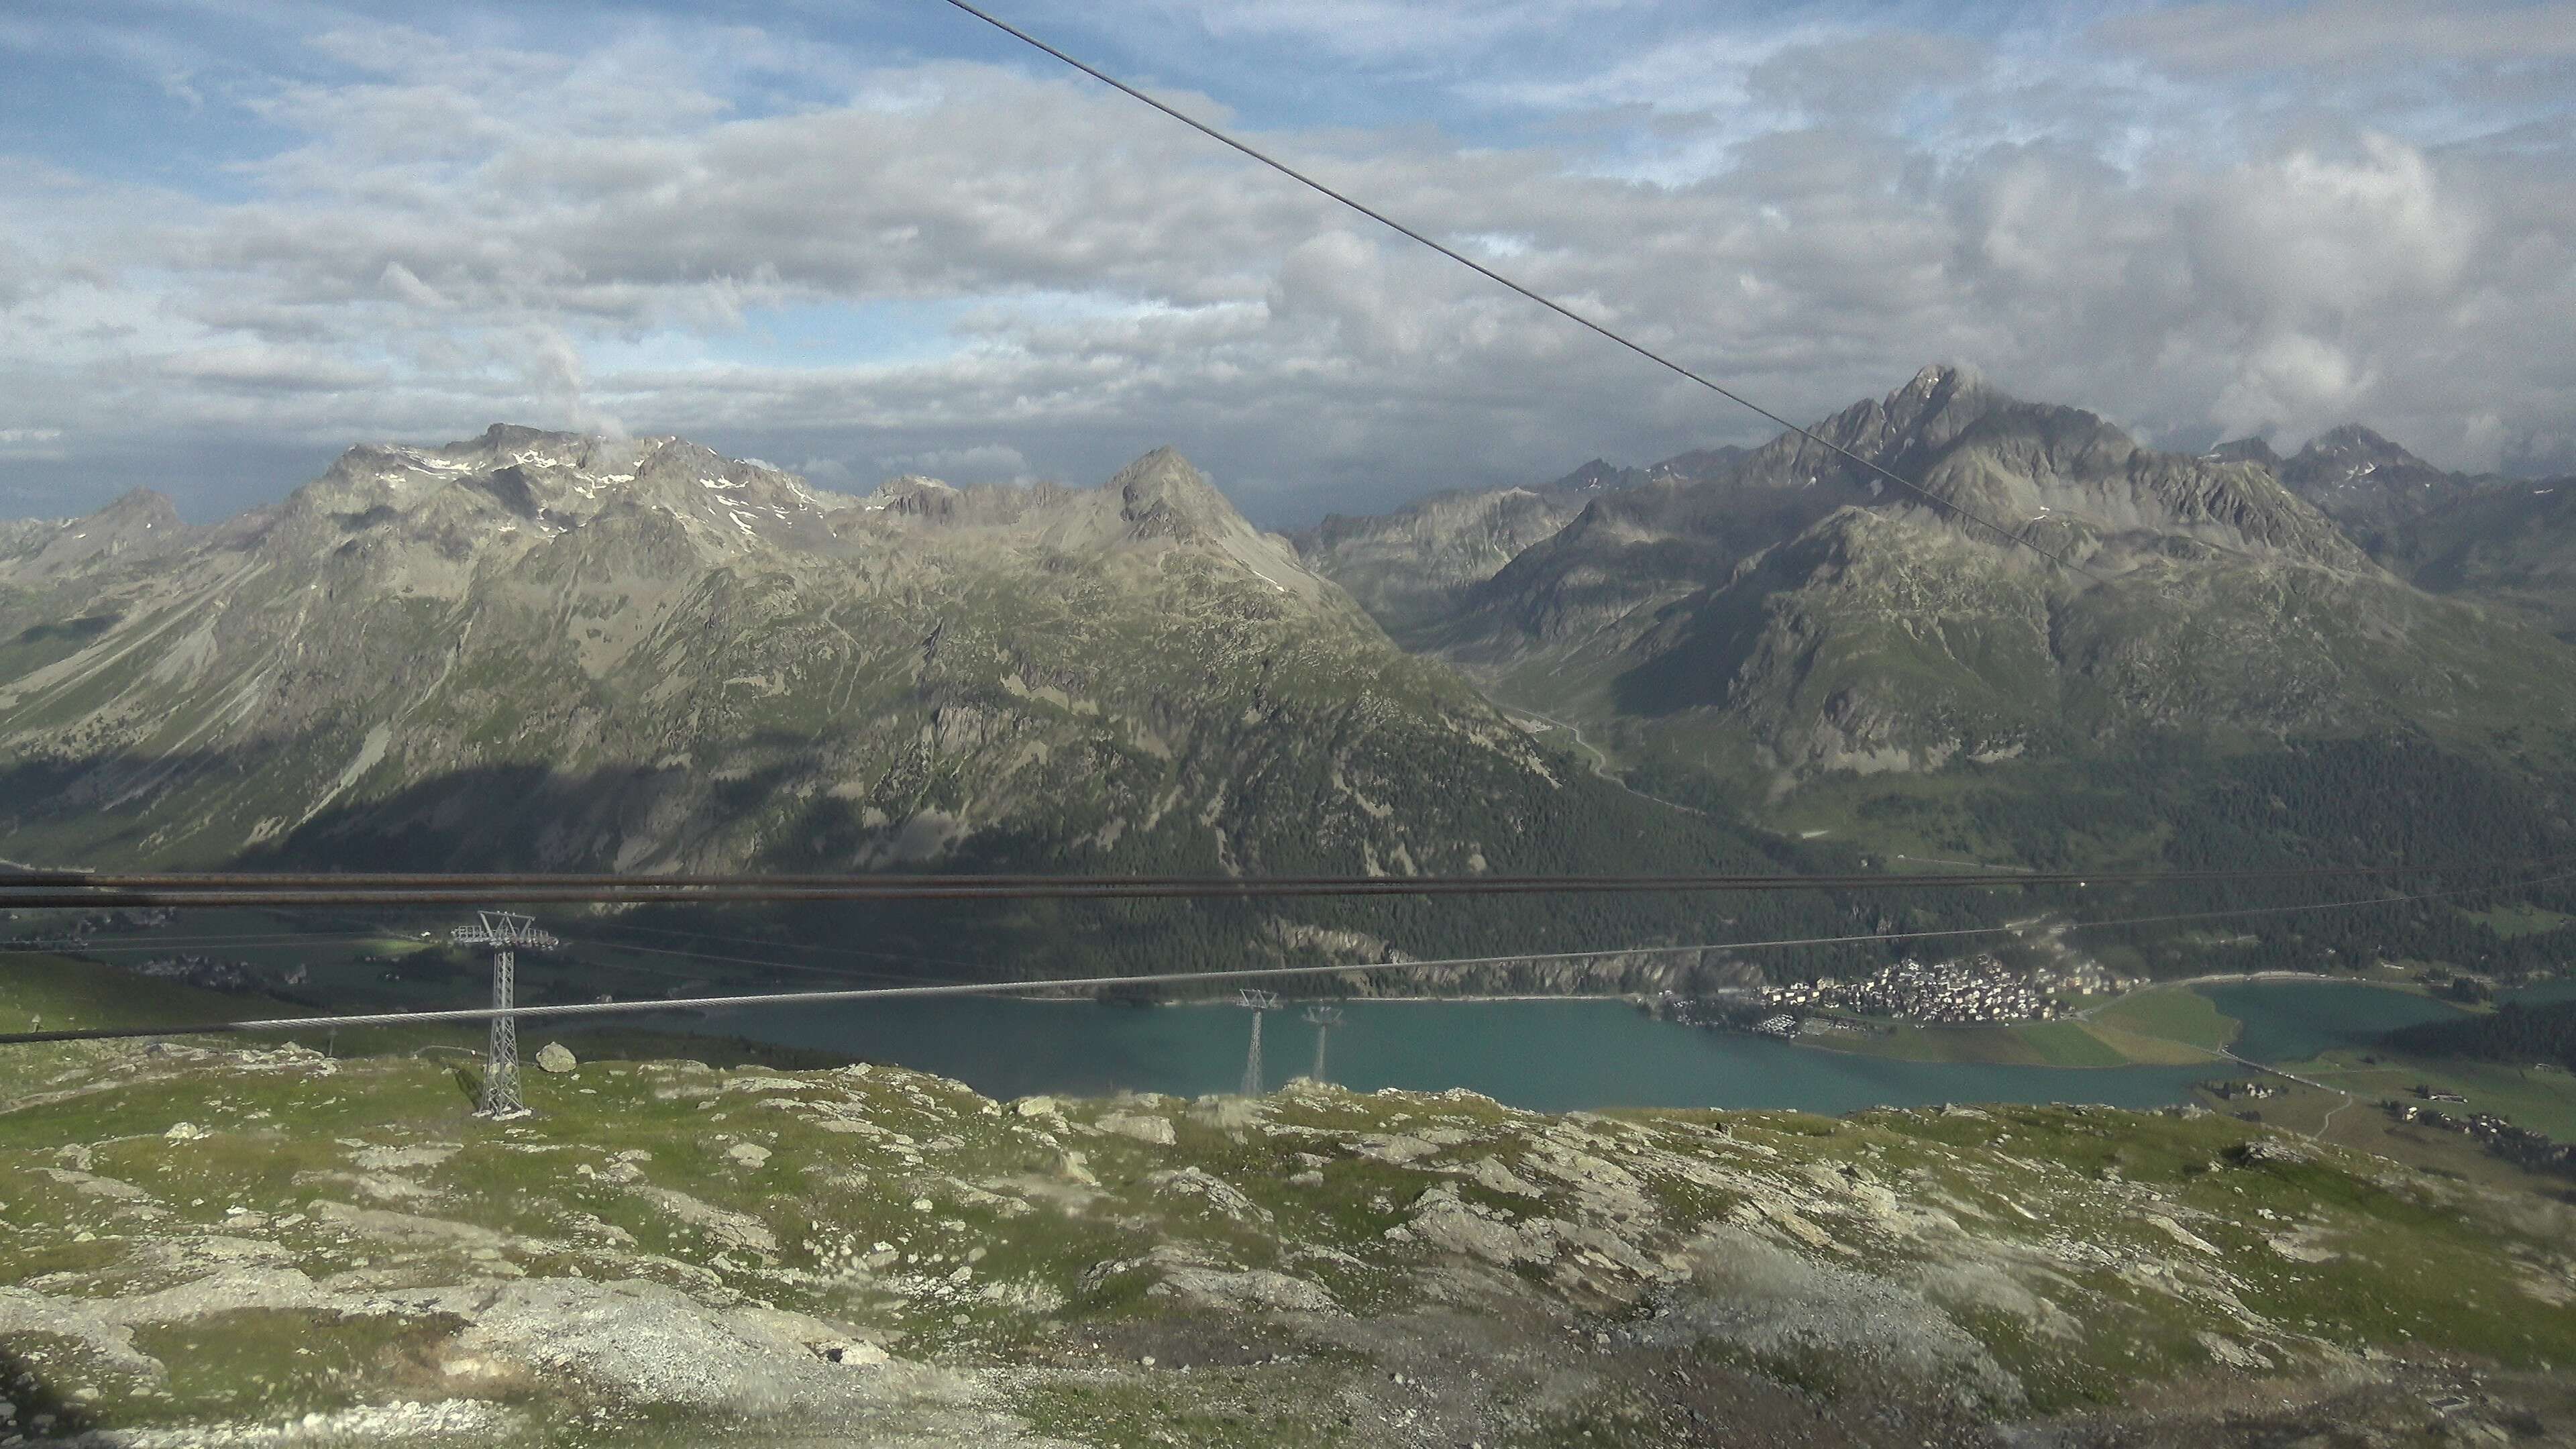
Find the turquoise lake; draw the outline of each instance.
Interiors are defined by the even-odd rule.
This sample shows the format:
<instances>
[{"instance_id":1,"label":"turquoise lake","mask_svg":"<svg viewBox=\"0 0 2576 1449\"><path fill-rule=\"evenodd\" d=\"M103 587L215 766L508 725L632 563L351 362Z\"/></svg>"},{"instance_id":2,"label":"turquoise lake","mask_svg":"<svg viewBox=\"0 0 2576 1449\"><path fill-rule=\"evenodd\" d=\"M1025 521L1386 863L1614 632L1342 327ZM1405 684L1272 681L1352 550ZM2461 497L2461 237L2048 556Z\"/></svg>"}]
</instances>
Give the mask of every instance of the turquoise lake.
<instances>
[{"instance_id":1,"label":"turquoise lake","mask_svg":"<svg viewBox=\"0 0 2576 1449\"><path fill-rule=\"evenodd\" d=\"M2194 989L2244 1025L2233 1051L2255 1060L2274 1063L2298 1061L2337 1047L2367 1047L2388 1031L2419 1023L2463 1016L2462 1009L2436 999L2363 984L2320 980L2209 983ZM2531 1003L2576 999L2576 981L2559 980L2508 994L2508 999Z\"/></svg>"},{"instance_id":2,"label":"turquoise lake","mask_svg":"<svg viewBox=\"0 0 2576 1449\"><path fill-rule=\"evenodd\" d=\"M2182 1102L2191 1083L2226 1073L2224 1065L2079 1069L1895 1061L1659 1022L1622 1000L1349 1001L1329 1043L1325 1076L1356 1090L1466 1088L1534 1111L1646 1107L1795 1108L1833 1115L1873 1106L1918 1106L1949 1102L2077 1102L2146 1108ZM1251 1013L1229 1005L1134 1007L980 998L753 1008L664 1023L690 1030L845 1053L953 1077L995 1097L1147 1090L1191 1097L1241 1086L1251 1027ZM2457 1014L2446 1003L2386 989L2328 981L2262 981L2197 987L2246 1026L2235 1049L2257 1060L2289 1063L2338 1045L2364 1045L2391 1028ZM1263 1018L1264 1086L1312 1070L1317 1034L1294 1005ZM2576 982L2561 981L2520 994L2525 1001L2576 998Z\"/></svg>"},{"instance_id":3,"label":"turquoise lake","mask_svg":"<svg viewBox=\"0 0 2576 1449\"><path fill-rule=\"evenodd\" d=\"M2085 1070L1891 1061L1657 1021L1622 1000L1344 1002L1345 1023L1331 1032L1325 1076L1358 1090L1466 1088L1534 1111L1640 1107L1796 1108L1824 1113L1958 1101L2080 1102L2139 1107L2177 1103L2207 1068L2140 1067ZM1154 1091L1186 1096L1239 1089L1249 1044L1251 1013L1231 1006L1127 1007L954 997L946 1000L738 1010L691 1023L691 1028L780 1044L832 1050L954 1077L991 1096ZM1315 1029L1291 1008L1264 1017L1264 1085L1273 1086L1313 1068Z\"/></svg>"}]
</instances>

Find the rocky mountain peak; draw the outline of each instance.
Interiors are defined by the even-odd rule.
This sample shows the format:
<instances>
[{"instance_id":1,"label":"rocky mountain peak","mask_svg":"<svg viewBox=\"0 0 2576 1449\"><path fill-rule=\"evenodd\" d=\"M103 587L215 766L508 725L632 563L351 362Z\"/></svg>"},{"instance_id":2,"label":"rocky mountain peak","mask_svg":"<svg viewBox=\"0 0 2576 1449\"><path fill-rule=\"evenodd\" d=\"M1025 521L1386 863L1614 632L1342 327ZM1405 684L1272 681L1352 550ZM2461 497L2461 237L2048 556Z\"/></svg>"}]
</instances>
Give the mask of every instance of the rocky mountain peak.
<instances>
[{"instance_id":1,"label":"rocky mountain peak","mask_svg":"<svg viewBox=\"0 0 2576 1449\"><path fill-rule=\"evenodd\" d=\"M1226 498L1174 448L1164 445L1144 455L1116 474L1105 487L1120 497L1122 519L1129 524L1131 538L1165 537L1215 540L1233 534L1254 532Z\"/></svg>"},{"instance_id":2,"label":"rocky mountain peak","mask_svg":"<svg viewBox=\"0 0 2576 1449\"><path fill-rule=\"evenodd\" d=\"M1717 447L1690 450L1653 465L1646 470L1646 481L1691 483L1713 480L1733 470L1751 455L1752 450L1738 445L1722 445Z\"/></svg>"},{"instance_id":3,"label":"rocky mountain peak","mask_svg":"<svg viewBox=\"0 0 2576 1449\"><path fill-rule=\"evenodd\" d=\"M1937 446L1962 432L1998 404L2012 401L1988 385L1979 372L1967 367L1942 364L1923 367L1908 384L1885 397L1880 405L1891 431L1908 440Z\"/></svg>"},{"instance_id":4,"label":"rocky mountain peak","mask_svg":"<svg viewBox=\"0 0 2576 1449\"><path fill-rule=\"evenodd\" d=\"M1913 397L1928 401L1949 399L1985 387L1983 376L1977 369L1964 364L1934 363L1923 366L1906 385L1890 395L1887 402L1892 411L1897 405L1898 399Z\"/></svg>"},{"instance_id":5,"label":"rocky mountain peak","mask_svg":"<svg viewBox=\"0 0 2576 1449\"><path fill-rule=\"evenodd\" d=\"M136 486L83 520L88 527L137 534L179 530L185 526L170 499L156 490Z\"/></svg>"},{"instance_id":6,"label":"rocky mountain peak","mask_svg":"<svg viewBox=\"0 0 2576 1449\"><path fill-rule=\"evenodd\" d=\"M2317 479L2338 474L2347 479L2373 474L2383 469L2401 469L2412 473L2437 474L2441 471L2378 433L2359 424L2346 424L2313 437L2289 462L2289 470L2304 479Z\"/></svg>"},{"instance_id":7,"label":"rocky mountain peak","mask_svg":"<svg viewBox=\"0 0 2576 1449\"><path fill-rule=\"evenodd\" d=\"M2443 507L2478 494L2499 480L2447 473L2365 426L2348 424L2317 435L2277 469L2282 483L2335 521L2368 550L2383 554L2408 526Z\"/></svg>"},{"instance_id":8,"label":"rocky mountain peak","mask_svg":"<svg viewBox=\"0 0 2576 1449\"><path fill-rule=\"evenodd\" d=\"M728 459L698 444L674 437L625 439L495 424L476 438L434 447L371 444L350 448L322 476L298 490L274 513L273 546L295 552L338 549L352 543L430 546L454 558L497 539L548 537L584 526L612 513L646 513L662 518L705 550L731 552L766 539L781 540L818 522L834 503L796 478L757 462Z\"/></svg>"},{"instance_id":9,"label":"rocky mountain peak","mask_svg":"<svg viewBox=\"0 0 2576 1449\"><path fill-rule=\"evenodd\" d=\"M1975 369L1938 363L1921 368L1910 382L1881 398L1859 401L1814 426L1815 435L1860 457L1901 472L1920 471L1923 463L1999 407L2012 406L2014 400L1991 387ZM1806 487L1838 476L1865 486L1866 473L1792 432L1747 455L1732 480L1752 487Z\"/></svg>"},{"instance_id":10,"label":"rocky mountain peak","mask_svg":"<svg viewBox=\"0 0 2576 1449\"><path fill-rule=\"evenodd\" d=\"M1617 467L1600 458L1595 458L1581 465L1566 475L1547 485L1547 490L1559 494L1579 496L1597 494L1630 486L1643 479L1639 470Z\"/></svg>"},{"instance_id":11,"label":"rocky mountain peak","mask_svg":"<svg viewBox=\"0 0 2576 1449\"><path fill-rule=\"evenodd\" d=\"M2251 464L2277 472L2284 461L2265 438L2258 435L2221 442L2201 456L2207 461Z\"/></svg>"},{"instance_id":12,"label":"rocky mountain peak","mask_svg":"<svg viewBox=\"0 0 2576 1449\"><path fill-rule=\"evenodd\" d=\"M168 497L156 491L138 486L87 516L54 522L31 524L0 543L0 553L18 554L27 560L23 566L32 574L48 575L105 559L146 556L180 544L187 530Z\"/></svg>"},{"instance_id":13,"label":"rocky mountain peak","mask_svg":"<svg viewBox=\"0 0 2576 1449\"><path fill-rule=\"evenodd\" d=\"M923 475L905 474L887 480L861 504L866 511L897 516L945 520L955 514L960 498L959 490L942 480Z\"/></svg>"}]
</instances>

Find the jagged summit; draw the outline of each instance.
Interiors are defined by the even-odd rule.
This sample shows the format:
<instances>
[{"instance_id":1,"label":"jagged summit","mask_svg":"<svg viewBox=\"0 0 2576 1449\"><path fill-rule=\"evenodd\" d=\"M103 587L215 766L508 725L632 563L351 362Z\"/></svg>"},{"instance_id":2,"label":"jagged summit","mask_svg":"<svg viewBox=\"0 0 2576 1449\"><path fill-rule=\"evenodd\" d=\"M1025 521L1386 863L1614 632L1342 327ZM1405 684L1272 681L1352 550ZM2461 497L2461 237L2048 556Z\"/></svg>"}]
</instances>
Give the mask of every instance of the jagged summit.
<instances>
[{"instance_id":1,"label":"jagged summit","mask_svg":"<svg viewBox=\"0 0 2576 1449\"><path fill-rule=\"evenodd\" d=\"M2202 455L2205 461L2254 464L2277 472L2284 461L2265 437L2257 435L2221 442Z\"/></svg>"},{"instance_id":2,"label":"jagged summit","mask_svg":"<svg viewBox=\"0 0 2576 1449\"><path fill-rule=\"evenodd\" d=\"M2276 469L2284 485L2333 520L2369 552L2384 557L2400 549L2403 534L2427 515L2503 484L2503 479L2449 473L2367 427L2348 423L2315 436Z\"/></svg>"},{"instance_id":3,"label":"jagged summit","mask_svg":"<svg viewBox=\"0 0 2576 1449\"><path fill-rule=\"evenodd\" d=\"M181 545L189 531L168 497L152 489L137 486L92 513L72 519L30 520L0 531L0 560L13 560L12 569L32 577L44 577L85 567L102 560L141 559Z\"/></svg>"},{"instance_id":4,"label":"jagged summit","mask_svg":"<svg viewBox=\"0 0 2576 1449\"><path fill-rule=\"evenodd\" d=\"M1646 470L1646 482L1695 482L1713 479L1738 466L1752 450L1738 445L1723 445L1715 448L1694 449L1657 463Z\"/></svg>"},{"instance_id":5,"label":"jagged summit","mask_svg":"<svg viewBox=\"0 0 2576 1449\"><path fill-rule=\"evenodd\" d=\"M2432 465L2368 427L2356 423L2342 425L2314 436L2301 448L2293 461L2310 468L2340 467L2355 472L2370 472L2384 466L2430 469Z\"/></svg>"},{"instance_id":6,"label":"jagged summit","mask_svg":"<svg viewBox=\"0 0 2576 1449\"><path fill-rule=\"evenodd\" d=\"M1842 453L1790 432L1706 476L1659 476L1647 485L1603 498L1553 541L1494 581L1509 593L1511 572L1601 576L1604 599L1661 587L1656 581L1721 576L1746 557L1812 525L1839 506L1860 506L1920 515L1922 523L1994 537L1977 519L2020 532L2062 556L2121 558L2154 553L2176 538L2234 551L2297 557L2336 567L2366 566L2354 547L2261 468L2156 452L2092 412L2014 399L1971 368L1936 364L1882 398L1860 400L1809 429ZM1590 550L1635 550L1654 538L1679 540L1685 547L1641 551L1621 565L1574 559ZM2000 558L2009 567L2037 566L2038 554L2015 549ZM1879 468L1912 486L1891 485Z\"/></svg>"},{"instance_id":7,"label":"jagged summit","mask_svg":"<svg viewBox=\"0 0 2576 1449\"><path fill-rule=\"evenodd\" d=\"M1147 453L1096 489L1048 483L958 486L922 475L898 475L864 497L832 493L756 460L728 458L683 437L612 438L496 424L474 438L437 446L370 444L354 447L287 499L231 525L276 555L347 554L375 559L384 569L456 581L455 564L469 557L540 547L565 538L570 546L643 548L670 563L672 550L707 559L770 552L845 554L879 547L888 530L938 528L965 542L969 536L1079 552L1134 545L1196 548L1231 557L1279 591L1315 598L1325 592L1282 541L1262 534L1187 460L1169 446Z\"/></svg>"},{"instance_id":8,"label":"jagged summit","mask_svg":"<svg viewBox=\"0 0 2576 1449\"><path fill-rule=\"evenodd\" d=\"M1216 488L1175 449L1167 445L1147 453L1113 476L1104 487L1118 495L1121 515L1137 537L1169 536L1216 538L1239 531L1251 532L1249 525Z\"/></svg>"},{"instance_id":9,"label":"jagged summit","mask_svg":"<svg viewBox=\"0 0 2576 1449\"><path fill-rule=\"evenodd\" d=\"M148 487L137 487L129 490L89 517L92 521L147 531L180 528L184 526L169 496Z\"/></svg>"},{"instance_id":10,"label":"jagged summit","mask_svg":"<svg viewBox=\"0 0 2576 1449\"><path fill-rule=\"evenodd\" d=\"M1646 475L1641 470L1617 467L1600 458L1593 458L1545 487L1547 491L1576 498L1586 497L1631 486L1644 480Z\"/></svg>"}]
</instances>

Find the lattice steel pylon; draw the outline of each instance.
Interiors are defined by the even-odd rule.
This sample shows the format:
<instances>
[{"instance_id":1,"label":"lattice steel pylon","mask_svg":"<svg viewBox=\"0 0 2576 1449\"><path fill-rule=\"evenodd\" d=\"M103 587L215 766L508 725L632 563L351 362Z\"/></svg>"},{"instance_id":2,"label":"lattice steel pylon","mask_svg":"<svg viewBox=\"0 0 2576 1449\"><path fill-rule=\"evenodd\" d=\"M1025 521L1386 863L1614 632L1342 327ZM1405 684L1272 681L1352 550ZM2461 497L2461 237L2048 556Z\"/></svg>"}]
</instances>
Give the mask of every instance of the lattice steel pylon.
<instances>
[{"instance_id":1,"label":"lattice steel pylon","mask_svg":"<svg viewBox=\"0 0 2576 1449\"><path fill-rule=\"evenodd\" d=\"M1329 1031L1343 1022L1343 1014L1338 1008L1320 1005L1310 1007L1305 1014L1305 1020L1316 1027L1316 1041L1313 1065L1310 1075L1312 1080L1322 1083L1325 1079Z\"/></svg>"},{"instance_id":2,"label":"lattice steel pylon","mask_svg":"<svg viewBox=\"0 0 2576 1449\"><path fill-rule=\"evenodd\" d=\"M1280 999L1276 992L1246 988L1240 991L1240 1004L1253 1012L1252 1028L1241 1093L1246 1096L1259 1096L1263 1090L1262 1032L1263 1015L1268 1011L1278 1007Z\"/></svg>"},{"instance_id":3,"label":"lattice steel pylon","mask_svg":"<svg viewBox=\"0 0 2576 1449\"><path fill-rule=\"evenodd\" d=\"M477 925L455 927L450 937L458 945L491 947L493 951L493 1007L498 1013L490 1022L490 1045L478 1115L499 1121L529 1115L521 1095L515 1017L509 1014L514 1005L515 949L551 950L560 944L558 938L535 925L531 917L503 912L479 912Z\"/></svg>"}]
</instances>

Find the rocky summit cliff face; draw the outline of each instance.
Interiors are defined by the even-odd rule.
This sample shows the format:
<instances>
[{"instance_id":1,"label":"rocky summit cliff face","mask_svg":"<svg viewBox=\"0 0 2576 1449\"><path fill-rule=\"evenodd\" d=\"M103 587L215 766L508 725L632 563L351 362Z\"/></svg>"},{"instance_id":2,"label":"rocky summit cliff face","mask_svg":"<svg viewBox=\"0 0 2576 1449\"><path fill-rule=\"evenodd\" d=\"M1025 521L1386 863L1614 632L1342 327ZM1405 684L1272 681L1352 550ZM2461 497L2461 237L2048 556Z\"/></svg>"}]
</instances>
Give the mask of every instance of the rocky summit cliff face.
<instances>
[{"instance_id":1,"label":"rocky summit cliff face","mask_svg":"<svg viewBox=\"0 0 2576 1449\"><path fill-rule=\"evenodd\" d=\"M16 524L0 537L0 799L14 858L68 864L278 861L653 871L785 864L861 868L975 859L1071 869L1470 871L1529 858L1556 823L1636 807L1539 747L1444 667L1407 656L1282 540L1256 531L1178 454L1152 452L1101 487L955 488L912 477L855 498L676 439L626 441L501 427L443 448L358 447L283 502L215 526L187 528L149 494L65 524Z\"/></svg>"},{"instance_id":2,"label":"rocky summit cliff face","mask_svg":"<svg viewBox=\"0 0 2576 1449\"><path fill-rule=\"evenodd\" d=\"M2048 755L2173 730L2255 739L2370 730L2462 739L2526 723L2553 730L2576 702L2562 645L2512 620L2431 596L2393 577L2260 457L2162 454L2086 411L2016 401L1962 369L1934 367L1884 398L1860 402L1815 426L1815 434L1914 485L1906 489L1792 433L1706 477L1658 480L1603 497L1461 596L1447 619L1411 628L1426 649L1474 670L1502 699L1595 728L1636 757L1661 757L1739 781L1786 782L1828 770L1924 770L1958 759Z\"/></svg>"}]
</instances>

